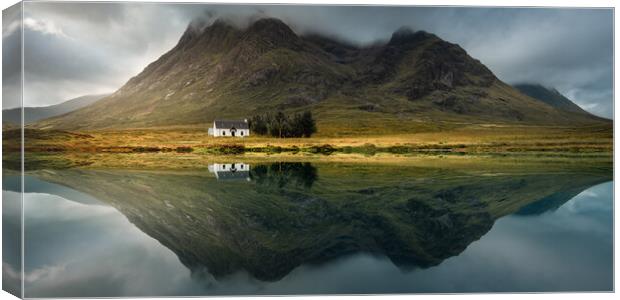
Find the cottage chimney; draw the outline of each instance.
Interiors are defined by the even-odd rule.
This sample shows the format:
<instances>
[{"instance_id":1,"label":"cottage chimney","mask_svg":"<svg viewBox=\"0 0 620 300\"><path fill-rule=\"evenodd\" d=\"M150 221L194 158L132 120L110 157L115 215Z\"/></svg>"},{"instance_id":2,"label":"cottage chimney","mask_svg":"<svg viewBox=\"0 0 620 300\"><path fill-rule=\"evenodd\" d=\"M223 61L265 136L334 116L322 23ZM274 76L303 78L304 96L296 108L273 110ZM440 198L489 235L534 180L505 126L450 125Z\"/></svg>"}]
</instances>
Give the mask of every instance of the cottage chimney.
<instances>
[{"instance_id":1,"label":"cottage chimney","mask_svg":"<svg viewBox=\"0 0 620 300\"><path fill-rule=\"evenodd\" d=\"M246 124L248 122L247 118L245 118L244 121Z\"/></svg>"}]
</instances>

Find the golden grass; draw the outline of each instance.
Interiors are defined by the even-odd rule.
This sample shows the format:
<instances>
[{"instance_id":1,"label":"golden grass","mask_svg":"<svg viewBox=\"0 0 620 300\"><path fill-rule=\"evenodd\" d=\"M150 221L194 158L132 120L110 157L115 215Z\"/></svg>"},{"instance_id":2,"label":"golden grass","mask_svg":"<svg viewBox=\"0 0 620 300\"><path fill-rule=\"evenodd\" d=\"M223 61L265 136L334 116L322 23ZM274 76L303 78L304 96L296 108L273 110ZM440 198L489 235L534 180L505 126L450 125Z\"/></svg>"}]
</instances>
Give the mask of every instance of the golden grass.
<instances>
[{"instance_id":1,"label":"golden grass","mask_svg":"<svg viewBox=\"0 0 620 300\"><path fill-rule=\"evenodd\" d=\"M508 150L517 151L521 149L545 147L558 150L576 147L586 150L595 149L612 151L613 134L610 127L594 127L580 128L558 127L508 126L490 124L486 125L464 125L448 130L427 132L384 135L364 135L337 137L318 136L310 138L290 138L280 139L268 137L254 136L243 138L215 138L207 135L206 130L194 129L125 130L87 131L82 133L89 134L92 138L72 138L52 140L35 140L32 145L65 146L68 150L79 149L86 151L90 148L139 147L156 147L165 148L188 147L197 148L231 144L242 145L248 148L272 146L290 147L294 146L303 147L329 144L335 147L374 145L378 147L400 146L465 145L471 150L483 150L487 148L496 148L500 152Z\"/></svg>"},{"instance_id":2,"label":"golden grass","mask_svg":"<svg viewBox=\"0 0 620 300\"><path fill-rule=\"evenodd\" d=\"M610 126L600 126L573 128L569 127L512 126L493 124L472 125L465 124L449 129L414 133L336 137L318 136L310 138L277 139L268 137L254 136L243 138L215 138L207 135L206 130L195 128L174 128L93 131L74 133L55 131L34 131L26 135L26 160L32 168L45 167L79 167L118 168L170 168L177 169L203 167L213 162L259 160L372 163L405 164L422 164L447 163L452 166L462 164L478 164L483 160L501 160L503 164L509 163L520 164L528 160L535 160L537 164L542 160L559 161L566 163L578 159L611 161L613 150L613 132ZM5 131L3 142L4 153L3 162L9 163L19 156L11 157L19 147L19 142L8 137L20 137ZM337 150L330 155L314 154L307 150L313 147L322 148L325 144ZM234 148L239 147L244 151L236 152L219 151ZM287 151L270 151L278 147L288 148Z\"/></svg>"}]
</instances>

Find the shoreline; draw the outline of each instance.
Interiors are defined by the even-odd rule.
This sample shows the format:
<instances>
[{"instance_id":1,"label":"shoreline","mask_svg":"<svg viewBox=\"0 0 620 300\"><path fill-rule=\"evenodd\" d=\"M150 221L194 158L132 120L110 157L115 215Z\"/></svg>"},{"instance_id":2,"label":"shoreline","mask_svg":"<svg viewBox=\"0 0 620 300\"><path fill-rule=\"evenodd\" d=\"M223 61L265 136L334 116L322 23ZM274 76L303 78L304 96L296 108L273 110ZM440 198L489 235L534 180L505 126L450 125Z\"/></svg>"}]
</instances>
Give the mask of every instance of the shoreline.
<instances>
[{"instance_id":1,"label":"shoreline","mask_svg":"<svg viewBox=\"0 0 620 300\"><path fill-rule=\"evenodd\" d=\"M549 155L549 153L535 154L530 153L500 154L395 154L378 153L374 155L352 154L339 153L327 155L288 152L276 154L250 153L239 155L210 155L191 153L160 152L153 153L26 153L25 160L25 171L44 169L61 169L78 168L101 169L166 170L201 169L207 169L210 164L217 163L241 163L260 164L278 162L305 162L321 164L330 163L336 164L405 166L427 168L442 168L470 170L494 170L498 172L503 172L507 170L523 170L530 171L534 169L557 170L574 169L604 169L611 168L613 164L613 153L573 154L565 154ZM2 159L6 168L20 167L19 161L6 156Z\"/></svg>"},{"instance_id":2,"label":"shoreline","mask_svg":"<svg viewBox=\"0 0 620 300\"><path fill-rule=\"evenodd\" d=\"M399 135L315 136L308 138L274 138L255 135L243 138L212 138L203 130L183 130L179 129L153 130L75 131L24 129L26 168L106 167L111 166L127 168L185 168L215 160L228 161L237 159L250 160L283 160L338 161L370 163L389 162L409 164L413 161L464 158L477 161L483 157L504 160L570 161L575 160L613 161L613 130L610 126L592 128L574 127L533 127L513 126L495 127L472 125L460 128L441 131L410 133L405 132ZM21 130L3 130L3 160L6 166L18 165L21 146Z\"/></svg>"}]
</instances>

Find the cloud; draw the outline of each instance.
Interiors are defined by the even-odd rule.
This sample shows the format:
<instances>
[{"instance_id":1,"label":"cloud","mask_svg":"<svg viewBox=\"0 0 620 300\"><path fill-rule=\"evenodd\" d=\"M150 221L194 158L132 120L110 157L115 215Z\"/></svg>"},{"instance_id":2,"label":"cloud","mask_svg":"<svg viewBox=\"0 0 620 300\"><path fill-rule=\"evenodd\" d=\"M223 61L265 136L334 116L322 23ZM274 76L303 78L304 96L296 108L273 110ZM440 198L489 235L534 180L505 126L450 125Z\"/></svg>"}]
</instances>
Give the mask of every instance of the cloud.
<instances>
[{"instance_id":1,"label":"cloud","mask_svg":"<svg viewBox=\"0 0 620 300\"><path fill-rule=\"evenodd\" d=\"M61 29L56 26L53 22L42 21L31 18L24 18L23 23L24 27L30 30L40 32L44 34L55 35L61 37L68 38Z\"/></svg>"},{"instance_id":2,"label":"cloud","mask_svg":"<svg viewBox=\"0 0 620 300\"><path fill-rule=\"evenodd\" d=\"M501 79L509 83L534 82L554 87L583 107L602 116L611 117L613 101L613 11L608 9L517 8L441 7L351 6L287 5L231 5L127 2L123 3L87 3L27 2L25 6L25 16L33 21L26 25L26 42L51 51L31 50L41 56L38 60L39 66L30 68L33 80L27 82L30 97L26 97L26 105L48 105L81 95L115 90L151 62L173 47L191 20L201 18L203 26L218 18L225 18L242 27L257 18L267 16L279 18L291 26L298 34L323 33L357 45L366 45L389 38L394 31L403 26L434 33L446 40L460 45L474 57L482 61ZM65 42L68 36L73 42Z\"/></svg>"},{"instance_id":3,"label":"cloud","mask_svg":"<svg viewBox=\"0 0 620 300\"><path fill-rule=\"evenodd\" d=\"M21 21L21 5L14 5L2 11L3 18L2 16L2 34L3 38L7 36L20 29Z\"/></svg>"},{"instance_id":4,"label":"cloud","mask_svg":"<svg viewBox=\"0 0 620 300\"><path fill-rule=\"evenodd\" d=\"M180 12L174 9L167 9L165 4L116 3L112 4L56 3L26 3L25 8L24 35L24 65L25 79L24 106L42 106L55 104L81 95L113 92L125 83L128 79L142 71L144 67L174 46L192 16L179 17Z\"/></svg>"},{"instance_id":5,"label":"cloud","mask_svg":"<svg viewBox=\"0 0 620 300\"><path fill-rule=\"evenodd\" d=\"M11 35L18 30L21 30L21 24L22 24L19 20L15 20L15 21L8 23L7 25L3 25L2 37L4 38L9 36Z\"/></svg>"},{"instance_id":6,"label":"cloud","mask_svg":"<svg viewBox=\"0 0 620 300\"><path fill-rule=\"evenodd\" d=\"M613 20L612 12L608 10L531 9L527 10L506 12L507 21L492 30L488 30L474 39L466 39L463 34L455 39L474 56L479 58L503 80L509 83L532 82L554 87L584 108L604 117L612 117L613 85ZM487 20L489 26L498 21L491 19Z\"/></svg>"},{"instance_id":7,"label":"cloud","mask_svg":"<svg viewBox=\"0 0 620 300\"><path fill-rule=\"evenodd\" d=\"M21 102L21 13L20 6L15 5L8 8L2 12L3 17L2 22L3 27L2 36L3 43L2 44L2 73L3 71L2 82L3 86L2 91L2 102L3 108L10 108L19 106Z\"/></svg>"}]
</instances>

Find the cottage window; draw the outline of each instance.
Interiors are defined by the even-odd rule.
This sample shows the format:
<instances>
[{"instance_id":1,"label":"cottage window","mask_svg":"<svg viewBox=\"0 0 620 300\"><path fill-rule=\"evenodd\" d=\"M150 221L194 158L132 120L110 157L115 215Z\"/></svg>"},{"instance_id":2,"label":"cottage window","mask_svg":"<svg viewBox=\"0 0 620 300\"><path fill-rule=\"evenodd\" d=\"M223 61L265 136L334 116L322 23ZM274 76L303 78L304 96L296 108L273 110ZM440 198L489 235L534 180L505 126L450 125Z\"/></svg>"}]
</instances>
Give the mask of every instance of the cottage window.
<instances>
[{"instance_id":1,"label":"cottage window","mask_svg":"<svg viewBox=\"0 0 620 300\"><path fill-rule=\"evenodd\" d=\"M241 130L240 135L243 136L244 134L243 130L242 132Z\"/></svg>"},{"instance_id":2,"label":"cottage window","mask_svg":"<svg viewBox=\"0 0 620 300\"><path fill-rule=\"evenodd\" d=\"M226 133L223 129L222 134L224 137L226 134Z\"/></svg>"}]
</instances>

